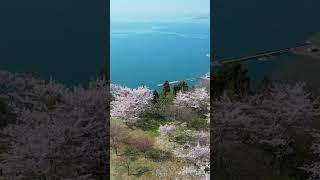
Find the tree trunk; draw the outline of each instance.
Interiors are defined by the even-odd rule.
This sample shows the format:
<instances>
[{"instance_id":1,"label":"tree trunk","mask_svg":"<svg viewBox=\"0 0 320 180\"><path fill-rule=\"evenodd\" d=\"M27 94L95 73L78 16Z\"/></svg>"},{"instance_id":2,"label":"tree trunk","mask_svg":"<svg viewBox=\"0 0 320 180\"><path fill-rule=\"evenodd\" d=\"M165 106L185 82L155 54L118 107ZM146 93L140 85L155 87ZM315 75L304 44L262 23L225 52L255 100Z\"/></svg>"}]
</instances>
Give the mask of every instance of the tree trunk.
<instances>
[{"instance_id":1,"label":"tree trunk","mask_svg":"<svg viewBox=\"0 0 320 180\"><path fill-rule=\"evenodd\" d=\"M115 149L115 152L118 157L118 148L117 147L113 148Z\"/></svg>"},{"instance_id":2,"label":"tree trunk","mask_svg":"<svg viewBox=\"0 0 320 180\"><path fill-rule=\"evenodd\" d=\"M130 167L131 166L127 165L127 171L129 177L130 175Z\"/></svg>"}]
</instances>

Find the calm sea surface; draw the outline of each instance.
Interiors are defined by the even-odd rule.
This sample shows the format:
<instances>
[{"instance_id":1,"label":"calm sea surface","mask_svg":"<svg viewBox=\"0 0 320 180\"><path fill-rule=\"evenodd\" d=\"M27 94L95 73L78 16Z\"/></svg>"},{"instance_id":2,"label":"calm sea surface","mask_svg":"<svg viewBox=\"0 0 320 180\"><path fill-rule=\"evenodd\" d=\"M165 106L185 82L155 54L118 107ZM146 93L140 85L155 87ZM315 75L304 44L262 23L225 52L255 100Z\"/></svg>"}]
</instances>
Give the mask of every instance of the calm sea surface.
<instances>
[{"instance_id":1,"label":"calm sea surface","mask_svg":"<svg viewBox=\"0 0 320 180\"><path fill-rule=\"evenodd\" d=\"M105 26L98 17L103 17L96 9L100 6L80 1L83 7L75 9L71 2L66 4L65 1L59 0L59 6L48 5L41 1L33 2L42 8L35 8L31 11L23 6L31 7L33 5L20 0L21 8L17 7L17 3L7 1L0 6L0 19L2 23L0 30L0 69L18 72L36 72L47 78L51 76L57 80L69 83L82 83L87 84L90 78L95 78L104 62L104 48L105 39L101 39ZM209 37L210 39L209 24L189 22L191 23L111 23L111 82L133 87L143 84L152 88L166 80L172 81L202 76L209 71L209 60L206 55L210 48ZM215 0L213 4L214 25L213 26L214 33L213 53L215 58L242 56L261 51L288 47L302 42L314 33L320 31L320 0L295 1L289 0L270 0L266 1L246 0L242 1L236 0ZM280 69L284 66L299 58L294 56L283 56L267 62L252 62L246 63L253 77L258 77ZM87 12L90 7L90 15L94 14L93 18L82 17L83 12Z\"/></svg>"},{"instance_id":2,"label":"calm sea surface","mask_svg":"<svg viewBox=\"0 0 320 180\"><path fill-rule=\"evenodd\" d=\"M30 72L38 74L41 78L48 79L51 77L57 80L70 85L79 84L87 85L89 80L97 78L102 64L106 64L106 28L107 21L105 17L106 12L105 8L105 1L101 1L73 0L57 0L53 1L33 0L28 1L22 0L16 0L14 1L0 1L0 70L4 70L14 72Z\"/></svg>"},{"instance_id":3,"label":"calm sea surface","mask_svg":"<svg viewBox=\"0 0 320 180\"><path fill-rule=\"evenodd\" d=\"M260 51L271 50L293 46L304 42L311 35L316 32L320 31L320 12L317 7L320 7L320 1L314 0L299 1L281 0L270 0L266 1L246 0L242 1L234 0L215 0L213 6L213 25L214 34L212 35L214 40L213 47L213 52L216 58L227 57L235 57L249 55ZM285 67L294 61L299 61L301 57L290 55L275 57L272 61L262 62L249 62L245 63L253 79L261 77L277 71L284 71Z\"/></svg>"},{"instance_id":4,"label":"calm sea surface","mask_svg":"<svg viewBox=\"0 0 320 180\"><path fill-rule=\"evenodd\" d=\"M209 59L207 56L210 50L210 30L209 23L121 23L112 23L111 26L111 72L111 82L131 87L136 87L143 84L153 89L166 80L172 81L200 77L209 71Z\"/></svg>"}]
</instances>

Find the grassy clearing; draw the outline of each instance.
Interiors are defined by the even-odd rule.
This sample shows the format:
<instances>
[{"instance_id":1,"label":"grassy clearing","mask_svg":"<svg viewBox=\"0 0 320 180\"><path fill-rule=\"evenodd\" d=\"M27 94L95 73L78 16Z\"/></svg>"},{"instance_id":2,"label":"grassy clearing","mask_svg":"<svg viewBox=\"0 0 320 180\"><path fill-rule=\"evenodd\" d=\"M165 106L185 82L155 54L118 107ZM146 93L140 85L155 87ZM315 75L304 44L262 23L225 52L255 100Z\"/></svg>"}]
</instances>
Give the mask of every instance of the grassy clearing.
<instances>
[{"instance_id":1,"label":"grassy clearing","mask_svg":"<svg viewBox=\"0 0 320 180\"><path fill-rule=\"evenodd\" d=\"M135 161L130 164L130 169L131 175L128 175L127 169L121 161L121 157L114 155L116 154L111 150L111 180L151 180L166 179L170 180L175 178L172 177L179 177L178 173L184 164L175 159L166 160L158 162L151 159L142 157ZM157 147L164 147L160 150L168 150L172 148L168 146L170 145L165 146L161 146L158 143ZM171 143L169 142L164 143L163 139L155 141L157 142L161 142L161 144ZM139 174L139 171L144 171L144 173Z\"/></svg>"},{"instance_id":2,"label":"grassy clearing","mask_svg":"<svg viewBox=\"0 0 320 180\"><path fill-rule=\"evenodd\" d=\"M146 131L146 134L150 136L151 137L155 138L159 136L159 133L157 129L154 129Z\"/></svg>"},{"instance_id":3,"label":"grassy clearing","mask_svg":"<svg viewBox=\"0 0 320 180\"><path fill-rule=\"evenodd\" d=\"M112 150L110 155L111 159L111 170L110 174L112 180L147 180L166 179L170 180L171 179L175 179L174 177L179 178L179 173L181 169L185 164L172 156L169 156L169 158L160 158L158 162L156 159L146 158L142 155L135 161L131 161L130 166L130 175L128 175L128 170L121 156L117 156L114 150ZM156 153L160 151L165 152L172 152L176 146L175 142L170 142L168 137L159 135L158 128L151 128L144 132L150 137L154 140L154 146L155 150L152 152Z\"/></svg>"}]
</instances>

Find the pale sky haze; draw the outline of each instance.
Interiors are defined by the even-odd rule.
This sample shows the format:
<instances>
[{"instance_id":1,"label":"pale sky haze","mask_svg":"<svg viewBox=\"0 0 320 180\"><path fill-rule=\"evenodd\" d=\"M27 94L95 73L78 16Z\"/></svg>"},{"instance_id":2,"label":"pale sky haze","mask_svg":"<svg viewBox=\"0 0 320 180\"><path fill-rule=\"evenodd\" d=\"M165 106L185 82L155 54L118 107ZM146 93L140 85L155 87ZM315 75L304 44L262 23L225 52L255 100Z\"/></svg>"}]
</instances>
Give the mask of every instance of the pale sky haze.
<instances>
[{"instance_id":1,"label":"pale sky haze","mask_svg":"<svg viewBox=\"0 0 320 180\"><path fill-rule=\"evenodd\" d=\"M111 21L173 21L178 21L193 18L198 18L202 19L205 18L209 18L210 10L210 0L110 0L111 10Z\"/></svg>"}]
</instances>

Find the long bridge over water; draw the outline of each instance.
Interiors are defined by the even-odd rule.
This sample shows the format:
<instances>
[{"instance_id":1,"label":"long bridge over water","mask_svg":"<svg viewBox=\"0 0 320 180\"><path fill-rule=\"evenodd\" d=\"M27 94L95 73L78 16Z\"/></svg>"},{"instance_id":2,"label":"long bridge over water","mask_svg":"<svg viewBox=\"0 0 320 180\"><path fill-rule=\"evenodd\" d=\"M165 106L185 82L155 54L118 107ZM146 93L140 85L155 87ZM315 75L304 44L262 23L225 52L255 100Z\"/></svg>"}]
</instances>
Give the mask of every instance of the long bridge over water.
<instances>
[{"instance_id":1,"label":"long bridge over water","mask_svg":"<svg viewBox=\"0 0 320 180\"><path fill-rule=\"evenodd\" d=\"M312 44L311 42L304 42L306 43L299 44L291 47L280 49L260 52L255 54L241 57L233 58L226 58L214 61L212 65L217 66L218 66L229 63L239 62L243 62L253 60L266 61L271 59L272 57L290 53L305 55L314 56L315 54L320 57L320 49ZM210 80L210 73L208 73L202 77L199 77L186 79L183 81L193 81L197 79L203 79ZM168 83L170 84L175 84L179 82L181 80L176 80L178 81L172 81ZM158 84L158 86L162 86L164 84ZM206 55L209 57L210 59L210 55Z\"/></svg>"},{"instance_id":2,"label":"long bridge over water","mask_svg":"<svg viewBox=\"0 0 320 180\"><path fill-rule=\"evenodd\" d=\"M274 56L282 55L288 53L293 53L298 50L301 49L311 48L313 46L309 43L307 42L305 43L291 47L280 49L269 51L260 52L252 55L242 57L234 58L223 59L215 61L214 61L213 65L219 65L236 62L242 62L256 59L262 61L268 60Z\"/></svg>"}]
</instances>

